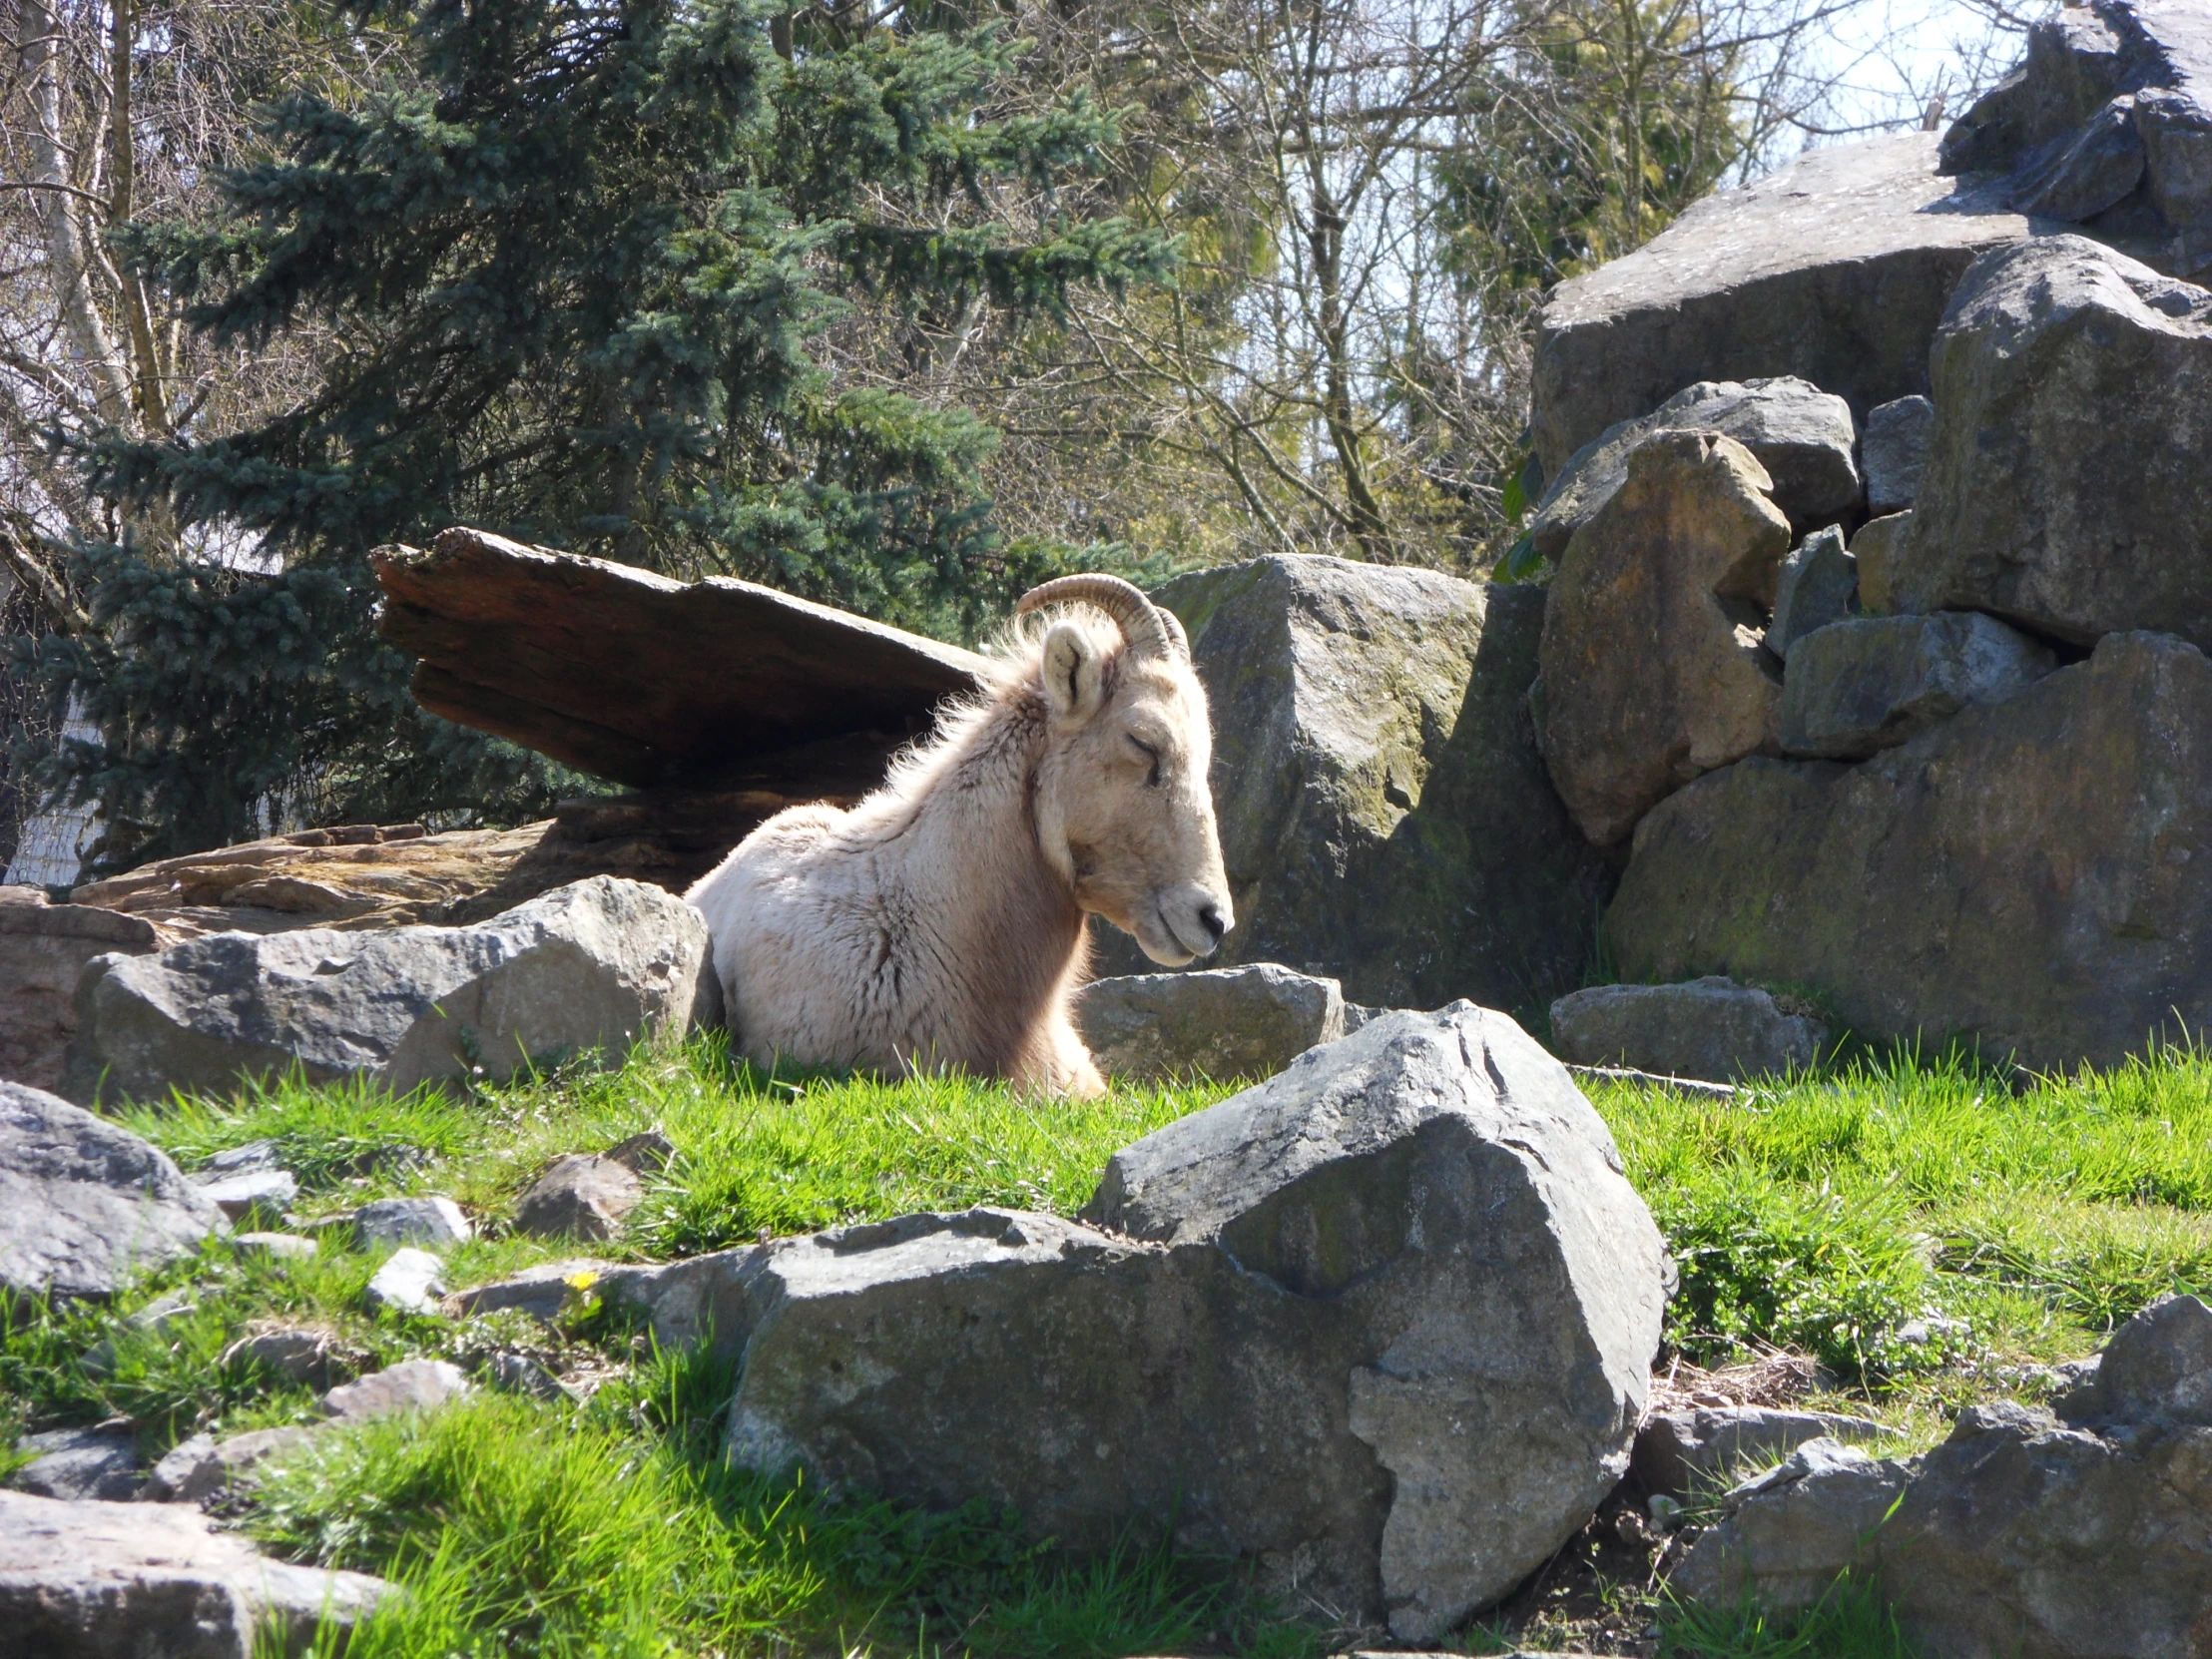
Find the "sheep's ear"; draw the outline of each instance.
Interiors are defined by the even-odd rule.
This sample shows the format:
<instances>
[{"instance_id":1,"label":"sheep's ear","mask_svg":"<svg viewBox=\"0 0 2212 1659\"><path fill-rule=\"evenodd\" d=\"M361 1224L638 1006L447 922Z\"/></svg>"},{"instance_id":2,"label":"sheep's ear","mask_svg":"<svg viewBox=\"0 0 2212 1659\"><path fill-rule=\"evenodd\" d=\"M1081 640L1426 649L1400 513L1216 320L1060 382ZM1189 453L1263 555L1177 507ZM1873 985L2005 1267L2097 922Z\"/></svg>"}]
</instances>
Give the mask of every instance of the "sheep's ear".
<instances>
[{"instance_id":1,"label":"sheep's ear","mask_svg":"<svg viewBox=\"0 0 2212 1659\"><path fill-rule=\"evenodd\" d=\"M1091 633L1073 623L1055 623L1046 636L1042 653L1042 679L1047 702L1055 721L1079 725L1095 715L1102 700L1102 657Z\"/></svg>"}]
</instances>

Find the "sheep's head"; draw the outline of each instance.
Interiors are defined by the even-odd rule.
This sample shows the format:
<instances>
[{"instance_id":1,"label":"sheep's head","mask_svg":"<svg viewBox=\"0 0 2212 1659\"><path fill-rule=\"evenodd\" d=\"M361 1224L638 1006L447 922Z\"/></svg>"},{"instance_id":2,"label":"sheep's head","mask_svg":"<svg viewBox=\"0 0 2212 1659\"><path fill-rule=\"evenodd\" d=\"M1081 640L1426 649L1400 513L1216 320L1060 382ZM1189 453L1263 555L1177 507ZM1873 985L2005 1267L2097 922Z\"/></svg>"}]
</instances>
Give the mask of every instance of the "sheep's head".
<instances>
[{"instance_id":1,"label":"sheep's head","mask_svg":"<svg viewBox=\"0 0 2212 1659\"><path fill-rule=\"evenodd\" d=\"M1039 665L1051 736L1037 776L1036 818L1043 854L1073 887L1078 903L1132 934L1152 960L1174 966L1211 953L1234 923L1208 779L1211 757L1210 715L1180 624L1129 583L1105 576L1075 576L1044 584L1023 597L1019 612L1062 603L1090 607L1054 621L1043 636Z\"/></svg>"}]
</instances>

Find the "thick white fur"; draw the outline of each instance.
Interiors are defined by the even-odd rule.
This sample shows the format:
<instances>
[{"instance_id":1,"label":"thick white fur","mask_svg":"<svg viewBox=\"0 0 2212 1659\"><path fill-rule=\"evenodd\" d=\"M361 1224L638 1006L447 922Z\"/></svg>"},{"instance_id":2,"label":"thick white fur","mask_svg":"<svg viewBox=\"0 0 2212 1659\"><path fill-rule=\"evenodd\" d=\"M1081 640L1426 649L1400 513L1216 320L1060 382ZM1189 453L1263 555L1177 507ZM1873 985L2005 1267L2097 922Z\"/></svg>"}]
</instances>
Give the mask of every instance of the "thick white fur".
<instances>
[{"instance_id":1,"label":"thick white fur","mask_svg":"<svg viewBox=\"0 0 2212 1659\"><path fill-rule=\"evenodd\" d=\"M952 1068L1052 1092L1094 1094L1104 1086L1069 1017L1069 999L1086 974L1085 911L1096 911L1134 934L1153 958L1174 965L1210 951L1233 921L1208 784L1212 737L1203 689L1185 660L1132 654L1105 614L1073 606L1048 625L1032 618L1000 643L989 689L941 718L936 735L895 763L885 785L847 812L822 805L789 809L763 824L686 895L707 919L736 1045L750 1058L897 1072Z\"/></svg>"}]
</instances>

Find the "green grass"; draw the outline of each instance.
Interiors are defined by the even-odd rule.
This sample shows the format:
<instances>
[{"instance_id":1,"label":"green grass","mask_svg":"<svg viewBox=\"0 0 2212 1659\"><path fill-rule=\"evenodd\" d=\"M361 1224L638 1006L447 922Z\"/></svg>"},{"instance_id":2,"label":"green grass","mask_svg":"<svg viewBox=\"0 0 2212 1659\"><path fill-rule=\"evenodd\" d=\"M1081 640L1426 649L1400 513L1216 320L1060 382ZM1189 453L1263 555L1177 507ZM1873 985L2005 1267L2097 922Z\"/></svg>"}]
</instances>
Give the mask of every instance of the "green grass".
<instances>
[{"instance_id":1,"label":"green grass","mask_svg":"<svg viewBox=\"0 0 2212 1659\"><path fill-rule=\"evenodd\" d=\"M395 1576L411 1594L354 1641L359 1655L956 1654L1108 1659L1144 1652L1317 1653L1325 1635L1260 1605L1231 1566L1168 1554L1139 1537L1105 1560L1077 1560L1026 1538L1017 1518L974 1508L935 1517L727 1469L717 1455L728 1378L620 1331L545 1332L515 1314L462 1322L367 1314L360 1293L374 1264L333 1231L307 1264L245 1259L219 1242L104 1308L0 1310L0 1436L66 1423L129 1419L150 1454L203 1427L226 1431L310 1417L310 1389L220 1360L261 1321L316 1325L357 1370L430 1354L474 1368L493 1352L527 1351L565 1375L611 1379L585 1403L485 1395L432 1417L325 1437L274 1470L236 1520L287 1554ZM2212 1291L2212 1060L2177 1052L2108 1073L2049 1080L2020 1093L1961 1062L1858 1059L1832 1075L1773 1082L1722 1105L1614 1083L1591 1089L1682 1269L1668 1342L1699 1364L1771 1343L1817 1354L1856 1406L1886 1417L1908 1443L1937 1434L1944 1402L2017 1389L2032 1365L2091 1352L2112 1326L2167 1290ZM657 1128L676 1148L625 1239L590 1251L617 1258L677 1256L849 1221L983 1202L1073 1212L1115 1147L1231 1092L1226 1086L1121 1091L1094 1103L1036 1102L970 1081L761 1077L704 1041L603 1072L572 1070L453 1098L291 1085L130 1109L124 1118L191 1167L230 1147L273 1138L304 1187L296 1210L311 1220L393 1192L449 1192L473 1213L481 1237L448 1257L448 1282L461 1286L578 1248L513 1236L506 1223L520 1194L550 1158ZM1667 1655L1902 1659L1905 1650L1868 1596L1845 1592L1794 1625L1653 1607ZM172 1291L193 1304L157 1331L133 1328L130 1315ZM1944 1334L1908 1342L1914 1321Z\"/></svg>"},{"instance_id":2,"label":"green grass","mask_svg":"<svg viewBox=\"0 0 2212 1659\"><path fill-rule=\"evenodd\" d=\"M1956 1364L1961 1347L2046 1359L2081 1354L2153 1297L2173 1290L2212 1291L2212 1058L2177 1052L2110 1071L2046 1080L2018 1095L1958 1062L1858 1061L1834 1076L1767 1085L1725 1105L1614 1084L1593 1086L1592 1098L1619 1138L1631 1177L1652 1207L1682 1266L1683 1289L1670 1313L1670 1340L1698 1359L1760 1341L1812 1351L1843 1377L1874 1382ZM1968 1324L1972 1337L1902 1343L1900 1328L1932 1318Z\"/></svg>"}]
</instances>

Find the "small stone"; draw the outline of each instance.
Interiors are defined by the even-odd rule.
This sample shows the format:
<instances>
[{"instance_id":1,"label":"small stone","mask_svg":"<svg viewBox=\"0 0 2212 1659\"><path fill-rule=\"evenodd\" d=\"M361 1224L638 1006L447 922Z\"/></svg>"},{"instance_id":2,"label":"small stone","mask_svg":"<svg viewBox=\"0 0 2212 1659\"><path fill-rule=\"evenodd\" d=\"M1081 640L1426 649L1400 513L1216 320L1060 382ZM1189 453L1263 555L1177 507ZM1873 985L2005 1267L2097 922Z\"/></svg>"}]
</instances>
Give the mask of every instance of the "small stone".
<instances>
[{"instance_id":1,"label":"small stone","mask_svg":"<svg viewBox=\"0 0 2212 1659\"><path fill-rule=\"evenodd\" d=\"M382 1199L361 1206L352 1217L357 1241L363 1250L389 1245L419 1246L436 1250L467 1242L473 1235L471 1224L452 1199L439 1196Z\"/></svg>"},{"instance_id":2,"label":"small stone","mask_svg":"<svg viewBox=\"0 0 2212 1659\"><path fill-rule=\"evenodd\" d=\"M1911 509L1926 461L1935 417L1934 404L1928 397L1915 394L1876 406L1868 415L1862 443L1868 513L1875 518Z\"/></svg>"},{"instance_id":3,"label":"small stone","mask_svg":"<svg viewBox=\"0 0 2212 1659\"><path fill-rule=\"evenodd\" d=\"M1966 708L1998 704L2030 687L2058 667L2052 650L1993 618L1974 612L1942 612L1927 615L1852 619L1800 639L1787 674L1782 711L1782 745L1790 755L1856 760L1899 745Z\"/></svg>"},{"instance_id":4,"label":"small stone","mask_svg":"<svg viewBox=\"0 0 2212 1659\"><path fill-rule=\"evenodd\" d=\"M571 1155L558 1158L521 1200L514 1223L517 1232L534 1237L569 1237L600 1241L614 1236L626 1216L642 1201L643 1187L635 1170L607 1155Z\"/></svg>"},{"instance_id":5,"label":"small stone","mask_svg":"<svg viewBox=\"0 0 2212 1659\"><path fill-rule=\"evenodd\" d=\"M195 1177L201 1180L251 1173L280 1167L280 1157L276 1141L262 1139L217 1153L210 1157Z\"/></svg>"},{"instance_id":6,"label":"small stone","mask_svg":"<svg viewBox=\"0 0 2212 1659\"><path fill-rule=\"evenodd\" d=\"M36 1460L16 1472L7 1483L17 1489L56 1499L126 1501L136 1497L145 1481L134 1433L130 1429L74 1428L27 1435L18 1441L17 1450L36 1453Z\"/></svg>"},{"instance_id":7,"label":"small stone","mask_svg":"<svg viewBox=\"0 0 2212 1659\"><path fill-rule=\"evenodd\" d=\"M1801 1071L1814 1064L1827 1045L1830 1033L1824 1023L1805 1015L1785 1013L1769 993L1717 975L1677 984L1599 986L1577 991L1552 1004L1553 1046L1570 1063L1589 1065L1623 1064L1658 1074L1713 1081L1736 1080Z\"/></svg>"},{"instance_id":8,"label":"small stone","mask_svg":"<svg viewBox=\"0 0 2212 1659\"><path fill-rule=\"evenodd\" d=\"M1124 976L1097 980L1082 990L1075 1012L1077 1027L1101 1072L1142 1083L1201 1075L1220 1079L1272 1077L1309 1049L1345 1035L1344 1003L1339 980L1306 975L1274 962L1236 968Z\"/></svg>"},{"instance_id":9,"label":"small stone","mask_svg":"<svg viewBox=\"0 0 2212 1659\"><path fill-rule=\"evenodd\" d=\"M260 1333L239 1340L224 1352L219 1363L225 1371L242 1366L258 1366L297 1382L310 1382L326 1375L332 1358L328 1335L310 1330L285 1328Z\"/></svg>"},{"instance_id":10,"label":"small stone","mask_svg":"<svg viewBox=\"0 0 2212 1659\"><path fill-rule=\"evenodd\" d=\"M306 1260L316 1256L318 1247L313 1239L296 1234L277 1232L251 1232L235 1236L234 1246L242 1256L263 1256L282 1260Z\"/></svg>"},{"instance_id":11,"label":"small stone","mask_svg":"<svg viewBox=\"0 0 2212 1659\"><path fill-rule=\"evenodd\" d=\"M1899 564L1910 530L1913 515L1907 510L1874 519L1862 526L1849 543L1858 576L1860 608L1867 615L1890 615L1897 610L1896 586Z\"/></svg>"},{"instance_id":12,"label":"small stone","mask_svg":"<svg viewBox=\"0 0 2212 1659\"><path fill-rule=\"evenodd\" d=\"M297 1197L297 1182L291 1174L279 1168L264 1168L197 1181L203 1194L219 1206L230 1220L238 1223L257 1211L279 1216Z\"/></svg>"},{"instance_id":13,"label":"small stone","mask_svg":"<svg viewBox=\"0 0 2212 1659\"><path fill-rule=\"evenodd\" d=\"M425 1411L472 1391L465 1376L456 1366L444 1361L416 1360L403 1362L329 1390L321 1399L325 1413L346 1423L366 1422L404 1411Z\"/></svg>"},{"instance_id":14,"label":"small stone","mask_svg":"<svg viewBox=\"0 0 2212 1659\"><path fill-rule=\"evenodd\" d=\"M501 1390L547 1399L571 1398L568 1390L555 1375L540 1363L525 1356L502 1353L492 1357L488 1368L493 1386Z\"/></svg>"},{"instance_id":15,"label":"small stone","mask_svg":"<svg viewBox=\"0 0 2212 1659\"><path fill-rule=\"evenodd\" d=\"M367 1304L420 1315L438 1314L443 1288L440 1282L442 1266L436 1257L416 1248L404 1247L394 1252L376 1271L366 1287Z\"/></svg>"},{"instance_id":16,"label":"small stone","mask_svg":"<svg viewBox=\"0 0 2212 1659\"><path fill-rule=\"evenodd\" d=\"M1639 1429L1631 1461L1631 1473L1647 1493L1679 1494L1728 1481L1741 1464L1773 1462L1807 1442L1824 1436L1843 1441L1877 1439L1887 1432L1879 1422L1835 1413L1728 1404L1652 1413Z\"/></svg>"},{"instance_id":17,"label":"small stone","mask_svg":"<svg viewBox=\"0 0 2212 1659\"><path fill-rule=\"evenodd\" d=\"M1764 639L1768 650L1787 660L1794 646L1808 634L1848 618L1857 604L1858 582L1856 562L1847 550L1842 529L1830 525L1805 538L1783 562L1777 584L1775 607Z\"/></svg>"},{"instance_id":18,"label":"small stone","mask_svg":"<svg viewBox=\"0 0 2212 1659\"><path fill-rule=\"evenodd\" d=\"M672 1142L658 1130L649 1130L626 1138L608 1149L602 1156L627 1167L642 1178L665 1169L674 1156L676 1150Z\"/></svg>"}]
</instances>

